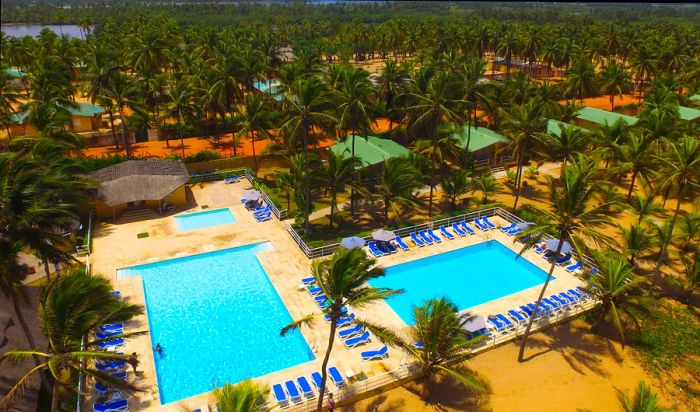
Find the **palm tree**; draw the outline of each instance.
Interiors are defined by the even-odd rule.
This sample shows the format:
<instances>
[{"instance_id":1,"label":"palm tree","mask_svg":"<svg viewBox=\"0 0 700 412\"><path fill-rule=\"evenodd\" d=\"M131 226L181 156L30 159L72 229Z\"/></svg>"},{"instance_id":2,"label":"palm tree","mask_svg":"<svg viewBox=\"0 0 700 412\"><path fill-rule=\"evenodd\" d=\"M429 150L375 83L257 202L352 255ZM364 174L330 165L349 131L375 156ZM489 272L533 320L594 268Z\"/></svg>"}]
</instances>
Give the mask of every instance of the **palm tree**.
<instances>
[{"instance_id":1,"label":"palm tree","mask_svg":"<svg viewBox=\"0 0 700 412\"><path fill-rule=\"evenodd\" d=\"M642 87L644 83L649 81L656 72L656 67L658 63L658 59L657 54L652 45L647 44L647 42L641 42L633 49L630 61L630 65L634 74L634 79L639 92L639 102L641 102L642 96Z\"/></svg>"},{"instance_id":2,"label":"palm tree","mask_svg":"<svg viewBox=\"0 0 700 412\"><path fill-rule=\"evenodd\" d=\"M472 122L476 122L476 105L480 92L480 80L485 72L486 63L482 60L471 59L462 67L462 76L464 92L464 99L466 104L467 114L467 139L464 153L463 166L465 169L469 163L469 148L471 141L471 128Z\"/></svg>"},{"instance_id":3,"label":"palm tree","mask_svg":"<svg viewBox=\"0 0 700 412\"><path fill-rule=\"evenodd\" d=\"M148 77L158 74L167 66L171 58L171 54L167 40L163 36L163 31L155 29L148 29L140 36L136 36L133 47L128 53L131 66L136 71Z\"/></svg>"},{"instance_id":4,"label":"palm tree","mask_svg":"<svg viewBox=\"0 0 700 412\"><path fill-rule=\"evenodd\" d=\"M639 223L635 222L628 229L624 228L620 228L621 249L627 257L630 265L634 265L639 260L652 260L650 251L656 246L656 240L653 232L650 228L643 226Z\"/></svg>"},{"instance_id":5,"label":"palm tree","mask_svg":"<svg viewBox=\"0 0 700 412\"><path fill-rule=\"evenodd\" d=\"M560 133L540 133L535 135L538 145L538 151L542 157L546 158L553 162L562 162L562 170L566 168L567 162L579 153L584 152L588 145L588 136L586 132L575 126L571 125L560 128Z\"/></svg>"},{"instance_id":6,"label":"palm tree","mask_svg":"<svg viewBox=\"0 0 700 412\"><path fill-rule=\"evenodd\" d=\"M628 320L638 326L638 318L639 314L648 312L647 306L650 302L642 296L640 285L646 280L642 277L634 275L633 268L629 261L620 254L613 252L598 257L598 273L592 275L588 281L590 286L590 291L601 303L596 315L597 319L591 330L598 330L605 321L611 320L621 340L623 347L625 343L624 334L624 324L631 323L624 320Z\"/></svg>"},{"instance_id":7,"label":"palm tree","mask_svg":"<svg viewBox=\"0 0 700 412\"><path fill-rule=\"evenodd\" d=\"M337 200L337 194L345 190L345 186L352 182L356 168L361 165L360 159L346 156L345 153L337 154L330 149L327 153L328 157L325 165L319 172L319 179L322 185L329 192L331 199L329 222L329 227L333 229L334 212L338 209Z\"/></svg>"},{"instance_id":8,"label":"palm tree","mask_svg":"<svg viewBox=\"0 0 700 412\"><path fill-rule=\"evenodd\" d=\"M325 311L329 318L330 331L328 344L321 368L322 379L317 406L317 412L322 411L327 379L327 367L335 339L338 321L344 314L343 310L345 306L360 308L372 303L380 301L403 292L402 290L393 290L386 288L373 288L366 282L384 276L384 269L376 265L376 261L367 257L363 250L338 248L330 259L317 260L313 262L313 271L315 280L327 298L327 307ZM365 327L381 340L389 334L385 328L355 317L354 322ZM315 313L295 321L282 329L281 334L283 335L312 321L323 313Z\"/></svg>"},{"instance_id":9,"label":"palm tree","mask_svg":"<svg viewBox=\"0 0 700 412\"><path fill-rule=\"evenodd\" d=\"M267 387L256 384L250 379L246 379L234 384L227 383L223 387L212 390L211 398L220 412L255 412L265 410L264 396L270 391Z\"/></svg>"},{"instance_id":10,"label":"palm tree","mask_svg":"<svg viewBox=\"0 0 700 412\"><path fill-rule=\"evenodd\" d=\"M535 304L536 308L529 320L521 342L518 360L522 363L527 340L536 314L554 271L556 258L562 250L564 242L569 242L578 255L583 255L588 250L587 241L600 245L613 244L612 238L598 230L611 224L608 209L616 203L612 201L599 201L596 197L601 188L602 183L597 176L598 170L593 161L580 153L562 173L560 179L556 179L551 176L547 176L551 204L549 209L543 209L537 206L531 206L537 213L545 217L542 221L526 229L515 237L519 239L528 239L523 251L537 243L542 233L553 233L557 235L559 240L546 280ZM593 201L598 204L592 206Z\"/></svg>"},{"instance_id":11,"label":"palm tree","mask_svg":"<svg viewBox=\"0 0 700 412\"><path fill-rule=\"evenodd\" d=\"M464 364L471 356L470 350L474 343L466 338L464 331L464 325L475 317L468 313L460 313L455 305L446 298L442 297L429 300L422 305L414 308L414 316L415 322L409 333L411 342L420 342L424 345L419 350L407 342L402 345L417 362L420 367L420 376L429 379L437 375L446 374L454 378L469 388L478 392L484 392L488 391L488 385L472 373L464 368Z\"/></svg>"},{"instance_id":12,"label":"palm tree","mask_svg":"<svg viewBox=\"0 0 700 412\"><path fill-rule=\"evenodd\" d=\"M292 173L286 172L277 172L275 175L275 182L277 186L280 191L284 192L286 200L287 206L287 210L289 211L291 207L291 194L295 188L295 184L294 177Z\"/></svg>"},{"instance_id":13,"label":"palm tree","mask_svg":"<svg viewBox=\"0 0 700 412\"><path fill-rule=\"evenodd\" d=\"M504 30L499 37L498 41L497 52L498 53L505 56L506 70L506 78L509 79L510 77L512 57L514 53L516 53L520 45L520 40L516 32L513 28L509 27Z\"/></svg>"},{"instance_id":14,"label":"palm tree","mask_svg":"<svg viewBox=\"0 0 700 412\"><path fill-rule=\"evenodd\" d=\"M417 196L412 191L419 187L418 173L409 160L405 158L393 158L385 160L383 169L378 182L375 188L376 196L382 200L384 207L384 217L389 224L389 212L393 211L395 215L399 215L400 208L420 205L421 203Z\"/></svg>"},{"instance_id":15,"label":"palm tree","mask_svg":"<svg viewBox=\"0 0 700 412\"><path fill-rule=\"evenodd\" d=\"M614 111L614 103L615 95L621 95L629 90L632 86L631 77L624 67L613 60L606 66L600 74L599 77L600 88L602 93L610 96L610 110Z\"/></svg>"},{"instance_id":16,"label":"palm tree","mask_svg":"<svg viewBox=\"0 0 700 412\"><path fill-rule=\"evenodd\" d=\"M654 202L654 196L644 197L638 194L629 202L628 202L633 212L637 217L637 224L639 224L649 216L656 214L661 213L665 210L662 207Z\"/></svg>"},{"instance_id":17,"label":"palm tree","mask_svg":"<svg viewBox=\"0 0 700 412\"><path fill-rule=\"evenodd\" d=\"M521 192L522 172L523 167L532 139L545 128L545 121L540 112L540 107L535 100L530 100L527 104L515 107L510 117L507 121L507 127L511 132L509 137L517 157L516 186L515 188L516 192L513 208L517 210L517 206Z\"/></svg>"},{"instance_id":18,"label":"palm tree","mask_svg":"<svg viewBox=\"0 0 700 412\"><path fill-rule=\"evenodd\" d=\"M616 390L619 403L623 412L671 412L674 410L670 408L664 408L659 405L656 395L644 381L640 381L638 385L633 398L629 398L625 393L618 389Z\"/></svg>"},{"instance_id":19,"label":"palm tree","mask_svg":"<svg viewBox=\"0 0 700 412\"><path fill-rule=\"evenodd\" d=\"M395 105L395 99L403 93L404 93L406 84L410 81L410 77L408 69L405 64L399 64L394 60L387 60L381 74L376 77L378 84L378 92L384 97L387 113L387 117L389 121L389 132L391 133L393 129L393 124Z\"/></svg>"},{"instance_id":20,"label":"palm tree","mask_svg":"<svg viewBox=\"0 0 700 412\"><path fill-rule=\"evenodd\" d=\"M472 180L472 191L480 191L482 194L482 203L485 204L488 202L488 197L494 195L499 189L500 185L496 179L492 174L488 173L484 173L479 175Z\"/></svg>"},{"instance_id":21,"label":"palm tree","mask_svg":"<svg viewBox=\"0 0 700 412\"><path fill-rule=\"evenodd\" d=\"M653 150L653 141L645 138L636 133L630 133L628 142L623 145L615 145L615 149L617 153L616 158L620 160L616 170L622 173L632 172L630 184L627 196L627 202L631 199L636 179L638 175L645 177L647 170L651 170L652 162L651 154Z\"/></svg>"},{"instance_id":22,"label":"palm tree","mask_svg":"<svg viewBox=\"0 0 700 412\"><path fill-rule=\"evenodd\" d=\"M677 282L685 291L685 301L689 302L693 294L694 290L700 287L700 249L695 249L695 251L690 254L681 254L681 260L684 266L683 281Z\"/></svg>"},{"instance_id":23,"label":"palm tree","mask_svg":"<svg viewBox=\"0 0 700 412\"><path fill-rule=\"evenodd\" d=\"M320 158L316 155L312 153L301 152L288 157L287 158L290 168L289 172L294 183L293 190L293 197L298 209L302 210L305 218L304 231L308 236L309 233L309 225L308 216L313 210L314 204L312 196L312 188L316 182L320 168Z\"/></svg>"},{"instance_id":24,"label":"palm tree","mask_svg":"<svg viewBox=\"0 0 700 412\"><path fill-rule=\"evenodd\" d=\"M99 350L97 344L116 338L112 337L102 340L88 340L83 347L81 342L83 337L102 324L127 321L143 313L143 307L127 303L111 293L113 287L105 277L87 274L83 267L56 278L43 290L40 301L41 308L40 315L41 328L49 342L48 349L12 350L5 353L0 360L18 363L28 358L36 356L42 359L41 363L27 372L10 390L0 406L5 407L20 393L28 378L37 373L47 370L54 381L51 411L58 411L62 388L77 392L75 374L81 373L111 387L133 391L138 389L122 380L113 377L108 373L100 371L94 366L94 362L100 360L126 360L128 356ZM138 333L130 333L118 336L126 338Z\"/></svg>"},{"instance_id":25,"label":"palm tree","mask_svg":"<svg viewBox=\"0 0 700 412\"><path fill-rule=\"evenodd\" d=\"M592 63L587 59L580 59L567 71L566 89L568 94L574 98L578 98L583 105L583 98L595 95L596 91L596 80L595 69Z\"/></svg>"},{"instance_id":26,"label":"palm tree","mask_svg":"<svg viewBox=\"0 0 700 412\"><path fill-rule=\"evenodd\" d=\"M257 172L257 161L255 149L255 140L262 137L267 138L271 137L268 131L272 126L270 115L270 111L265 99L260 94L250 93L246 95L243 108L245 108L236 119L239 137L246 136L250 139L253 153L253 165L254 172Z\"/></svg>"},{"instance_id":27,"label":"palm tree","mask_svg":"<svg viewBox=\"0 0 700 412\"><path fill-rule=\"evenodd\" d=\"M447 176L442 181L441 185L443 193L443 197L449 200L452 210L457 210L457 199L469 190L471 181L470 180L471 171L460 169L458 170L454 170Z\"/></svg>"},{"instance_id":28,"label":"palm tree","mask_svg":"<svg viewBox=\"0 0 700 412\"><path fill-rule=\"evenodd\" d=\"M661 249L660 256L655 266L654 273L654 284L658 283L660 276L660 269L663 259L666 254L668 246L672 237L676 222L687 190L700 188L700 138L687 136L675 141L670 141L667 139L663 139L663 143L667 150L662 156L653 156L660 164L659 176L663 186L675 186L678 193L677 204L668 228L669 233L666 240L663 244Z\"/></svg>"},{"instance_id":29,"label":"palm tree","mask_svg":"<svg viewBox=\"0 0 700 412\"><path fill-rule=\"evenodd\" d=\"M126 156L128 160L130 155L128 129L123 109L127 107L135 113L142 113L141 106L141 102L138 96L138 90L129 77L121 73L116 73L110 79L107 85L105 96L113 101L120 115L122 132L122 140L126 150Z\"/></svg>"},{"instance_id":30,"label":"palm tree","mask_svg":"<svg viewBox=\"0 0 700 412\"><path fill-rule=\"evenodd\" d=\"M185 80L181 80L172 84L170 89L166 93L167 104L165 112L165 115L174 118L176 122L179 138L180 136L182 157L184 160L185 154L185 150L184 139L182 131L182 126L187 119L192 119L197 118L199 108L195 93L189 82Z\"/></svg>"},{"instance_id":31,"label":"palm tree","mask_svg":"<svg viewBox=\"0 0 700 412\"><path fill-rule=\"evenodd\" d=\"M7 129L8 137L12 138L10 128L13 122L12 121L11 116L16 113L15 107L19 106L22 97L17 88L11 81L12 79L10 75L4 71L0 71L0 127L5 126Z\"/></svg>"}]
</instances>

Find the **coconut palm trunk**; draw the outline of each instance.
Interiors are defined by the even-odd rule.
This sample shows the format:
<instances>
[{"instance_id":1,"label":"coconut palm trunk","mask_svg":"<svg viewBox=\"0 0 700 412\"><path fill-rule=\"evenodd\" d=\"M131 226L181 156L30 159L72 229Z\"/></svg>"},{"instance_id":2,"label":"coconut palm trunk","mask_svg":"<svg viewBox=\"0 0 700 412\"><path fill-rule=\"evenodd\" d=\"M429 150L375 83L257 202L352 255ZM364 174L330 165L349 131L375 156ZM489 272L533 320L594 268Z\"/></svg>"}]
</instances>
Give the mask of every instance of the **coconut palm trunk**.
<instances>
[{"instance_id":1,"label":"coconut palm trunk","mask_svg":"<svg viewBox=\"0 0 700 412\"><path fill-rule=\"evenodd\" d=\"M120 114L122 131L123 141L126 153L126 158L129 159L130 155L130 147L128 139L128 130L124 116L123 109L121 106L118 106L118 110Z\"/></svg>"},{"instance_id":2,"label":"coconut palm trunk","mask_svg":"<svg viewBox=\"0 0 700 412\"><path fill-rule=\"evenodd\" d=\"M529 337L534 320L537 315L537 312L540 307L543 297L552 278L553 272L556 265L556 260L562 249L564 242L564 233L559 233L559 241L545 282L540 292L537 300L533 312L529 318L527 326L522 338L520 345L518 357L518 362L524 362L524 354L528 336Z\"/></svg>"},{"instance_id":3,"label":"coconut palm trunk","mask_svg":"<svg viewBox=\"0 0 700 412\"><path fill-rule=\"evenodd\" d=\"M683 200L684 200L684 192L686 185L684 180L681 180L679 186L679 192L678 196L677 205L669 227L669 232L665 242L660 252L659 256L655 265L652 285L655 286L659 284L661 271L661 266L668 251L668 246L672 238L673 233Z\"/></svg>"},{"instance_id":4,"label":"coconut palm trunk","mask_svg":"<svg viewBox=\"0 0 700 412\"><path fill-rule=\"evenodd\" d=\"M328 342L328 347L322 363L321 372L321 388L319 388L319 396L317 404L317 412L322 412L323 408L323 402L325 394L325 390L327 385L327 368L329 361L330 356L333 346L335 338L336 333L338 316L336 316L331 318L331 323L330 334Z\"/></svg>"}]
</instances>

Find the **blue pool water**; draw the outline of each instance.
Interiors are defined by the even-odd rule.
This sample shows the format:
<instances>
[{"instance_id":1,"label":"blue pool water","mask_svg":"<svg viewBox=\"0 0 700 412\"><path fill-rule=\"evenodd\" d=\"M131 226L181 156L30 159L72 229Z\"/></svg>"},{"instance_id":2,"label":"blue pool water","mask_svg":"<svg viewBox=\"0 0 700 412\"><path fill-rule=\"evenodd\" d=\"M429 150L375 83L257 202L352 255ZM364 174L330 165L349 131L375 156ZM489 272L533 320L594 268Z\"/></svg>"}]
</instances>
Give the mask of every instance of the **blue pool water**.
<instances>
[{"instance_id":1,"label":"blue pool water","mask_svg":"<svg viewBox=\"0 0 700 412\"><path fill-rule=\"evenodd\" d=\"M255 255L272 247L268 242L126 268L118 271L118 277L142 276L153 348L159 343L164 349L164 358L154 355L161 403L170 403L211 390L228 382L233 383L249 377L256 377L307 362L315 358L302 335L297 330L281 338L279 331L293 320Z\"/></svg>"},{"instance_id":2,"label":"blue pool water","mask_svg":"<svg viewBox=\"0 0 700 412\"><path fill-rule=\"evenodd\" d=\"M407 325L413 325L413 307L419 305L432 298L447 296L461 311L486 302L498 299L534 286L544 283L547 274L524 258L514 259L518 255L496 241L487 242L418 260L386 268L384 277L369 281L373 287L404 288L404 293L388 299L387 302Z\"/></svg>"},{"instance_id":3,"label":"blue pool water","mask_svg":"<svg viewBox=\"0 0 700 412\"><path fill-rule=\"evenodd\" d=\"M233 215L227 207L222 209L218 209L175 216L175 220L179 229L182 230L192 230L224 224L235 223L236 221Z\"/></svg>"}]
</instances>

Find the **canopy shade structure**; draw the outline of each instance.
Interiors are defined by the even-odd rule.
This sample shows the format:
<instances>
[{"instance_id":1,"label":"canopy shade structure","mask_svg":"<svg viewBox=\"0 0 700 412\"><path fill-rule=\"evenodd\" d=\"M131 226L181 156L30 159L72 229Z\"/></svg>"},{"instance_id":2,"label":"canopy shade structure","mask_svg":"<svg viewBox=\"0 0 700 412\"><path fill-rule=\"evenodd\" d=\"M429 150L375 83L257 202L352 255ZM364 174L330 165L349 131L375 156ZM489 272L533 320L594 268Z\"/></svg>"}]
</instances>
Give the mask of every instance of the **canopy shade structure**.
<instances>
[{"instance_id":1,"label":"canopy shade structure","mask_svg":"<svg viewBox=\"0 0 700 412\"><path fill-rule=\"evenodd\" d=\"M548 119L547 124L547 133L557 136L561 136L562 130L567 128L572 127L577 130L585 132L589 132L589 130L578 126L553 119Z\"/></svg>"},{"instance_id":2,"label":"canopy shade structure","mask_svg":"<svg viewBox=\"0 0 700 412\"><path fill-rule=\"evenodd\" d=\"M73 116L79 116L90 117L103 114L104 110L99 106L94 105L87 103L77 103L77 106L69 106L71 105L59 106L65 109ZM27 110L12 115L10 118L13 123L23 123L25 119L29 116L31 110Z\"/></svg>"},{"instance_id":3,"label":"canopy shade structure","mask_svg":"<svg viewBox=\"0 0 700 412\"><path fill-rule=\"evenodd\" d=\"M409 155L409 150L398 143L387 139L383 139L373 136L367 136L355 135L355 155L360 161L364 167L375 165L381 163L391 158L406 157ZM330 149L334 154L338 155L342 154L348 157L352 154L352 135L347 135L336 142Z\"/></svg>"},{"instance_id":4,"label":"canopy shade structure","mask_svg":"<svg viewBox=\"0 0 700 412\"><path fill-rule=\"evenodd\" d=\"M621 119L629 125L631 126L637 123L638 118L622 114L600 109L587 106L585 106L579 110L577 117L578 119L587 121L602 125L606 124L611 125Z\"/></svg>"},{"instance_id":5,"label":"canopy shade structure","mask_svg":"<svg viewBox=\"0 0 700 412\"><path fill-rule=\"evenodd\" d=\"M250 189L252 190L248 190L241 196L241 200L246 202L259 200L262 196L260 192L256 190Z\"/></svg>"},{"instance_id":6,"label":"canopy shade structure","mask_svg":"<svg viewBox=\"0 0 700 412\"><path fill-rule=\"evenodd\" d=\"M88 176L99 183L96 197L110 207L129 202L148 200L159 200L170 194L189 180L189 174L182 161L174 160L148 159L150 160L131 160L103 168L93 172Z\"/></svg>"},{"instance_id":7,"label":"canopy shade structure","mask_svg":"<svg viewBox=\"0 0 700 412\"><path fill-rule=\"evenodd\" d=\"M342 239L340 243L340 246L347 249L351 249L360 248L364 247L365 243L365 239L355 236L351 236L353 237L347 237Z\"/></svg>"},{"instance_id":8,"label":"canopy shade structure","mask_svg":"<svg viewBox=\"0 0 700 412\"><path fill-rule=\"evenodd\" d=\"M469 141L469 151L474 152L498 143L504 143L508 142L508 138L485 127L464 126L461 133L456 133L451 136L457 140L457 144L460 148L465 149L467 144L469 129L471 129L471 133Z\"/></svg>"},{"instance_id":9,"label":"canopy shade structure","mask_svg":"<svg viewBox=\"0 0 700 412\"><path fill-rule=\"evenodd\" d=\"M557 248L560 240L555 238L554 239L547 240L546 245L549 250L556 251ZM571 251L572 250L572 246L566 241L564 241L561 249L560 253L565 254Z\"/></svg>"},{"instance_id":10,"label":"canopy shade structure","mask_svg":"<svg viewBox=\"0 0 700 412\"><path fill-rule=\"evenodd\" d=\"M384 241L387 242L392 240L396 238L396 234L392 231L382 229L380 230L374 231L372 234L373 239L380 241Z\"/></svg>"},{"instance_id":11,"label":"canopy shade structure","mask_svg":"<svg viewBox=\"0 0 700 412\"><path fill-rule=\"evenodd\" d=\"M700 110L692 108L681 106L679 106L679 110L680 118L683 120L689 121L693 121L699 118L700 118Z\"/></svg>"}]
</instances>

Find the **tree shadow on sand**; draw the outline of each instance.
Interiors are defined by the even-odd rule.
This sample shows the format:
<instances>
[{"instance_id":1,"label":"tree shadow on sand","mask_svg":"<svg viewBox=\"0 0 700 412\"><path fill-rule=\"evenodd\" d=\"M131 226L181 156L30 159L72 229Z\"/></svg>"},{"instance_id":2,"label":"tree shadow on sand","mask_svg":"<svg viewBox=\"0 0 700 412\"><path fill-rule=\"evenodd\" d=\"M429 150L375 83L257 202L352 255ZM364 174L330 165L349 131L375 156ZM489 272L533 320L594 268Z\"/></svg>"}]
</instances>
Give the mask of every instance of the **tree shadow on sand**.
<instances>
[{"instance_id":1,"label":"tree shadow on sand","mask_svg":"<svg viewBox=\"0 0 700 412\"><path fill-rule=\"evenodd\" d=\"M478 412L483 411L490 411L489 397L489 393L479 393L467 388L462 384L449 376L439 380L419 380L407 383L404 388L418 397L423 401L425 406L431 407L439 411L456 410L461 410Z\"/></svg>"},{"instance_id":2,"label":"tree shadow on sand","mask_svg":"<svg viewBox=\"0 0 700 412\"><path fill-rule=\"evenodd\" d=\"M603 377L609 377L609 372L602 368L602 356L610 356L618 362L622 362L622 357L609 339L600 338L590 333L590 329L579 322L569 322L540 333L529 336L527 344L525 362L529 361L553 351L557 351L573 369L580 374L585 375L587 370ZM532 353L533 348L540 351ZM519 344L519 340L514 343ZM528 351L532 354L527 355Z\"/></svg>"}]
</instances>

